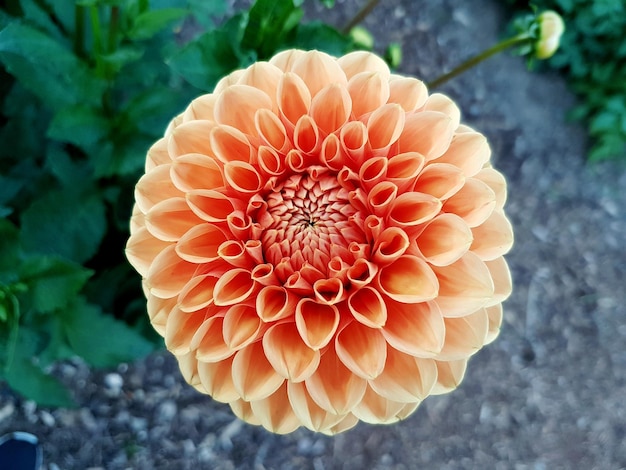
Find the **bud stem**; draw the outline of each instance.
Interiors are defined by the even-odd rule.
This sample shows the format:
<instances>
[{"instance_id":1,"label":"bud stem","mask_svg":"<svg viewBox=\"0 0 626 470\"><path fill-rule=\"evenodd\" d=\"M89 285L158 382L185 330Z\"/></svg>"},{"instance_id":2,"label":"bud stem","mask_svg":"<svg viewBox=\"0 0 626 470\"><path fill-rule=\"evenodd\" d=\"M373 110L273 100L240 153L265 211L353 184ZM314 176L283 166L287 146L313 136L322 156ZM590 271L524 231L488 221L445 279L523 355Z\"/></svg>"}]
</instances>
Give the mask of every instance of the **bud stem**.
<instances>
[{"instance_id":1,"label":"bud stem","mask_svg":"<svg viewBox=\"0 0 626 470\"><path fill-rule=\"evenodd\" d=\"M524 33L519 35L506 39L467 60L449 72L442 75L427 84L428 88L432 89L463 73L486 59L511 47L520 45L533 39L526 33Z\"/></svg>"},{"instance_id":2,"label":"bud stem","mask_svg":"<svg viewBox=\"0 0 626 470\"><path fill-rule=\"evenodd\" d=\"M376 7L380 0L369 0L356 14L351 20L347 22L345 26L341 29L343 34L348 34L352 28L363 21L372 10Z\"/></svg>"}]
</instances>

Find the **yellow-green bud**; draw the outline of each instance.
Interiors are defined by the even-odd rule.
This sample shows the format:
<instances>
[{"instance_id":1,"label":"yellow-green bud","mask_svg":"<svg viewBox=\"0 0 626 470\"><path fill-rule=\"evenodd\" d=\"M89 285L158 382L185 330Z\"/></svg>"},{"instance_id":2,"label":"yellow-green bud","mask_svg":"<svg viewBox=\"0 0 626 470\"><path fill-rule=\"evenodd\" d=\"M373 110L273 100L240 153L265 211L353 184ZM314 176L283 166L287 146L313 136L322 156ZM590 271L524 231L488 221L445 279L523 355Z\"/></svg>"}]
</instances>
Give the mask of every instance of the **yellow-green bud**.
<instances>
[{"instance_id":1,"label":"yellow-green bud","mask_svg":"<svg viewBox=\"0 0 626 470\"><path fill-rule=\"evenodd\" d=\"M550 57L555 53L559 46L561 37L565 29L564 23L560 15L553 11L544 11L537 19L540 29L540 34L539 39L535 44L535 56L539 59L546 59Z\"/></svg>"}]
</instances>

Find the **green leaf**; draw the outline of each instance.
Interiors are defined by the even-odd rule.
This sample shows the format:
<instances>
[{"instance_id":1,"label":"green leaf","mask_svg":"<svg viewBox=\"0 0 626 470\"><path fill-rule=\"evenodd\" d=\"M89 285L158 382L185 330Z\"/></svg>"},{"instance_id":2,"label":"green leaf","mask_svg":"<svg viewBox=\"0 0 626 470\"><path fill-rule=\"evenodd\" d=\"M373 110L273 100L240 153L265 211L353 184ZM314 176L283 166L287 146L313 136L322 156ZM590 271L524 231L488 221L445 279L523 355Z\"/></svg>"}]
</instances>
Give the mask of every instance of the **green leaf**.
<instances>
[{"instance_id":1,"label":"green leaf","mask_svg":"<svg viewBox=\"0 0 626 470\"><path fill-rule=\"evenodd\" d=\"M239 67L248 65L239 48L245 17L238 15L227 22L219 29L209 31L188 44L168 59L168 65L190 83L201 90L211 91L219 79Z\"/></svg>"},{"instance_id":2,"label":"green leaf","mask_svg":"<svg viewBox=\"0 0 626 470\"><path fill-rule=\"evenodd\" d=\"M342 55L352 49L353 43L352 39L343 35L338 31L330 26L320 22L312 22L307 24L303 24L298 27L296 35L290 46L303 49L317 49L336 56Z\"/></svg>"},{"instance_id":3,"label":"green leaf","mask_svg":"<svg viewBox=\"0 0 626 470\"><path fill-rule=\"evenodd\" d=\"M57 178L62 185L67 186L71 186L75 185L77 181L85 181L91 177L91 172L88 163L83 160L73 160L69 155L63 146L55 143L49 143L46 153L46 157L45 168Z\"/></svg>"},{"instance_id":4,"label":"green leaf","mask_svg":"<svg viewBox=\"0 0 626 470\"><path fill-rule=\"evenodd\" d=\"M128 37L133 40L144 40L152 37L166 28L170 24L175 21L184 18L188 13L186 9L172 8L166 8L162 9L146 11L135 18L133 26L128 33Z\"/></svg>"},{"instance_id":5,"label":"green leaf","mask_svg":"<svg viewBox=\"0 0 626 470\"><path fill-rule=\"evenodd\" d=\"M12 23L0 31L0 60L9 72L19 80L21 84L37 96L52 109L58 109L68 106L79 104L96 106L101 102L101 98L105 88L105 83L95 77L86 65L67 49L52 38L34 28L18 23Z\"/></svg>"},{"instance_id":6,"label":"green leaf","mask_svg":"<svg viewBox=\"0 0 626 470\"><path fill-rule=\"evenodd\" d=\"M214 17L222 15L227 12L227 2L220 0L188 0L188 6L194 17L202 26L208 29L214 25Z\"/></svg>"},{"instance_id":7,"label":"green leaf","mask_svg":"<svg viewBox=\"0 0 626 470\"><path fill-rule=\"evenodd\" d=\"M74 188L70 187L62 190L51 191L43 195L21 214L22 245L25 250L43 254L56 254L80 263L87 261L95 254L106 231L105 206L97 193L93 192L80 193ZM75 182L79 186L85 182Z\"/></svg>"},{"instance_id":8,"label":"green leaf","mask_svg":"<svg viewBox=\"0 0 626 470\"><path fill-rule=\"evenodd\" d=\"M66 307L75 297L94 272L85 268L80 265L58 257L48 256L39 256L27 259L20 267L20 279L27 284L29 297L33 304L33 308L42 313L50 313L57 309Z\"/></svg>"},{"instance_id":9,"label":"green leaf","mask_svg":"<svg viewBox=\"0 0 626 470\"><path fill-rule=\"evenodd\" d=\"M0 282L4 282L8 283L17 280L16 268L19 266L20 256L19 230L9 221L5 219L0 219Z\"/></svg>"},{"instance_id":10,"label":"green leaf","mask_svg":"<svg viewBox=\"0 0 626 470\"><path fill-rule=\"evenodd\" d=\"M122 322L115 320L112 316L103 314L98 307L87 303L84 299L79 297L75 303L61 313L65 332L69 343L75 352L90 364L96 367L109 367L124 362L132 361L145 356L153 351L154 347L151 343L138 333Z\"/></svg>"},{"instance_id":11,"label":"green leaf","mask_svg":"<svg viewBox=\"0 0 626 470\"><path fill-rule=\"evenodd\" d=\"M247 24L241 44L243 49L256 50L260 59L269 59L284 43L289 33L297 27L303 15L303 11L294 5L293 0L257 0L250 10Z\"/></svg>"},{"instance_id":12,"label":"green leaf","mask_svg":"<svg viewBox=\"0 0 626 470\"><path fill-rule=\"evenodd\" d=\"M117 74L124 66L140 59L144 53L144 49L138 46L119 46L113 53L100 56L102 60L107 66L112 74Z\"/></svg>"},{"instance_id":13,"label":"green leaf","mask_svg":"<svg viewBox=\"0 0 626 470\"><path fill-rule=\"evenodd\" d=\"M104 116L103 116L99 108L82 105L77 105L61 109L54 116L47 133L48 137L61 142L68 142L88 151L90 147L106 136L109 132L110 121Z\"/></svg>"}]
</instances>

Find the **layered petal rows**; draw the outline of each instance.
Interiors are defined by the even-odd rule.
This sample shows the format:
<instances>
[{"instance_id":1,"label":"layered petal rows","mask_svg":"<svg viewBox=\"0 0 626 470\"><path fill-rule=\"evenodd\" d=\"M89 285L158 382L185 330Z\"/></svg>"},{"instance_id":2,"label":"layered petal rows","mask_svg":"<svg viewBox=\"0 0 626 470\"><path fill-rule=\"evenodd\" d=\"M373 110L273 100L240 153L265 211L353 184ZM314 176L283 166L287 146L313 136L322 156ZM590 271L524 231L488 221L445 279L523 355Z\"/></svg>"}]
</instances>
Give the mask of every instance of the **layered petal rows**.
<instances>
[{"instance_id":1,"label":"layered petal rows","mask_svg":"<svg viewBox=\"0 0 626 470\"><path fill-rule=\"evenodd\" d=\"M144 176L137 182L127 257L142 277L151 323L178 360L185 379L198 390L229 404L238 417L281 434L302 426L331 435L347 429L359 422L391 423L409 416L427 395L451 392L462 380L468 358L497 336L502 318L502 303L511 292L510 274L503 256L513 244L512 228L505 215L506 181L490 164L490 149L484 136L461 124L459 108L443 94L429 94L421 80L391 74L383 60L368 52L355 52L337 59L317 51L289 50L224 77L213 92L195 99L148 152Z\"/></svg>"}]
</instances>

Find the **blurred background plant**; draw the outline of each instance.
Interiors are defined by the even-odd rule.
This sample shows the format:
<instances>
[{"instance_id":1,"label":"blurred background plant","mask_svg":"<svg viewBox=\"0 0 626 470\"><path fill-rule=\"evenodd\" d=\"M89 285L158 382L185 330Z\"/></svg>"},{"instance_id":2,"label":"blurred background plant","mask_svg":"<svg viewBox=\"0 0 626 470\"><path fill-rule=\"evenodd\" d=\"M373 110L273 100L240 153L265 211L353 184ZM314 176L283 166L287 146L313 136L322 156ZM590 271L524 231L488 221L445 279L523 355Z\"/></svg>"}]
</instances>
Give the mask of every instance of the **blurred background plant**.
<instances>
[{"instance_id":1,"label":"blurred background plant","mask_svg":"<svg viewBox=\"0 0 626 470\"><path fill-rule=\"evenodd\" d=\"M561 46L554 56L546 62L547 66L557 69L566 76L573 91L579 96L580 102L570 113L570 118L585 122L592 140L592 146L587 154L590 161L598 161L608 159L626 160L626 2L622 0L534 0L530 2L540 10L549 9L557 11L565 21L566 29L561 41ZM509 4L527 13L529 4L528 0L508 0Z\"/></svg>"}]
</instances>

